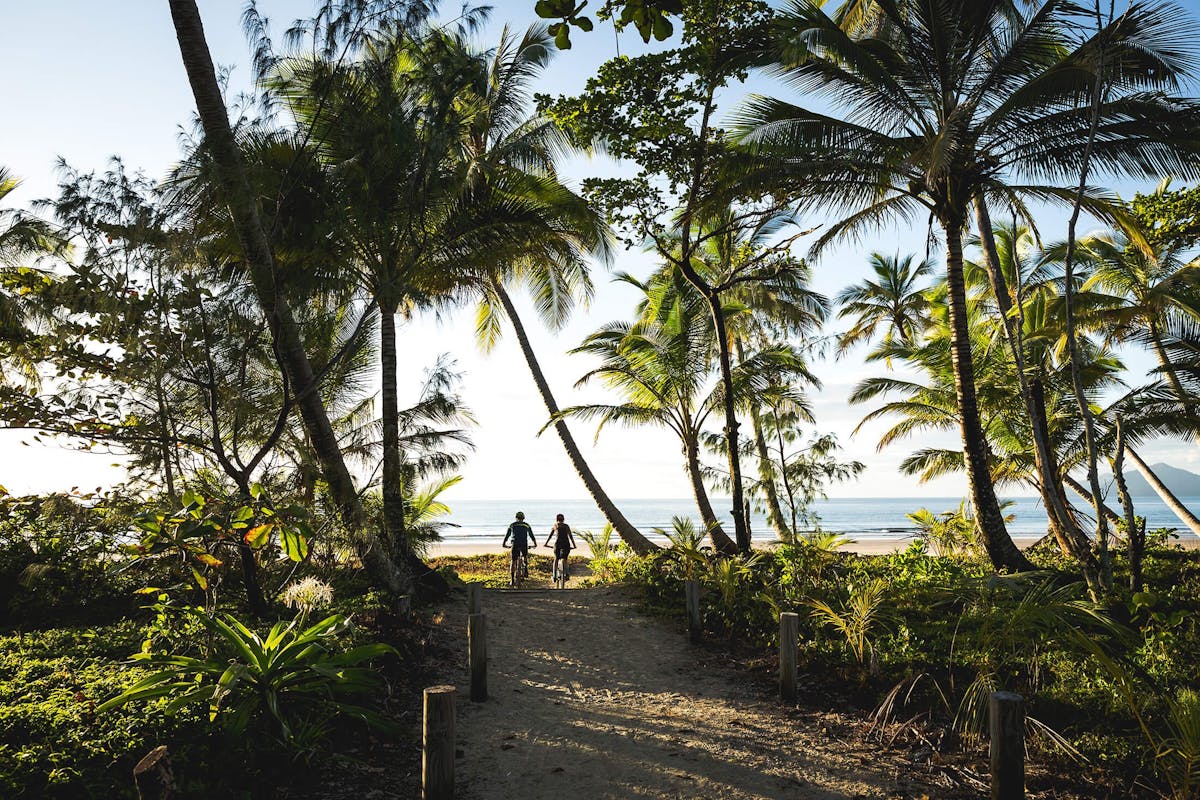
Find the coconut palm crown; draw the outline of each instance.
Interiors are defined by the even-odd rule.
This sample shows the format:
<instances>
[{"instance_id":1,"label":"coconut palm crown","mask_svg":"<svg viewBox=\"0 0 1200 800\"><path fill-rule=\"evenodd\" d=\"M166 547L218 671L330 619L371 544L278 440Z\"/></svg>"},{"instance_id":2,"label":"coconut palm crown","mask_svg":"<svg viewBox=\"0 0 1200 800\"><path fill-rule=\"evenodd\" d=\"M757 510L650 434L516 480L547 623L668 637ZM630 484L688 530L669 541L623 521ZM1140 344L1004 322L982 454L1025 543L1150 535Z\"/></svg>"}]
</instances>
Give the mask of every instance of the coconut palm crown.
<instances>
[{"instance_id":1,"label":"coconut palm crown","mask_svg":"<svg viewBox=\"0 0 1200 800\"><path fill-rule=\"evenodd\" d=\"M841 112L831 116L778 99L752 98L739 113L740 137L757 157L745 184L793 200L801 210L819 208L841 217L817 240L814 249L891 221L930 220L944 235L956 390L969 485L988 552L995 565L1023 569L1029 565L1008 537L991 482L975 393L963 275L962 241L974 203L992 201L1013 207L1031 225L1030 201L1072 202L1076 193L1059 185L1076 183L1087 151L1095 173L1200 175L1197 103L1177 95L1181 84L1198 62L1185 15L1170 3L1135 3L1093 37L1073 39L1065 32L1083 29L1083 8L1065 0L1049 0L1020 15L1007 0L875 0L876 23L850 34L814 2L792 2L778 18L777 72L795 91L827 97ZM1102 193L1090 188L1083 193L1083 208L1108 219L1115 216ZM1090 98L1097 79L1104 85L1093 138Z\"/></svg>"}]
</instances>

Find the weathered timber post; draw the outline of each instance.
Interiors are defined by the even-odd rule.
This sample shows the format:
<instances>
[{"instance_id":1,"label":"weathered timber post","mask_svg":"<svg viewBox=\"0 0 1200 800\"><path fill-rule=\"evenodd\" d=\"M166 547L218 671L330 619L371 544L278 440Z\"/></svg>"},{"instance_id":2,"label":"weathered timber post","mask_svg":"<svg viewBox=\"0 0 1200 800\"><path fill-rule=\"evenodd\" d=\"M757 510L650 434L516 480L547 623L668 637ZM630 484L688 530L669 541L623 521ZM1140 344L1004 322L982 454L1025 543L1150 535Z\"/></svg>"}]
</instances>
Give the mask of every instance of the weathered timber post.
<instances>
[{"instance_id":1,"label":"weathered timber post","mask_svg":"<svg viewBox=\"0 0 1200 800\"><path fill-rule=\"evenodd\" d=\"M700 596L699 587L696 581L688 579L685 583L685 594L688 623L688 631L690 642L697 643L702 639L702 625L700 611Z\"/></svg>"},{"instance_id":2,"label":"weathered timber post","mask_svg":"<svg viewBox=\"0 0 1200 800\"><path fill-rule=\"evenodd\" d=\"M792 705L796 703L797 697L797 673L799 621L799 614L792 612L781 612L780 617L779 639L780 691L780 697L785 704Z\"/></svg>"},{"instance_id":3,"label":"weathered timber post","mask_svg":"<svg viewBox=\"0 0 1200 800\"><path fill-rule=\"evenodd\" d=\"M455 742L455 708L454 704L456 689L452 686L435 686L424 689L423 753L422 758L422 800L454 800Z\"/></svg>"},{"instance_id":4,"label":"weathered timber post","mask_svg":"<svg viewBox=\"0 0 1200 800\"><path fill-rule=\"evenodd\" d=\"M168 800L175 795L175 785L168 755L168 748L163 744L152 749L133 769L133 776L139 800Z\"/></svg>"},{"instance_id":5,"label":"weathered timber post","mask_svg":"<svg viewBox=\"0 0 1200 800\"><path fill-rule=\"evenodd\" d=\"M483 584L478 582L467 583L468 603L468 614L478 614L482 612L482 598Z\"/></svg>"},{"instance_id":6,"label":"weathered timber post","mask_svg":"<svg viewBox=\"0 0 1200 800\"><path fill-rule=\"evenodd\" d=\"M993 692L990 697L990 750L991 800L1025 800L1024 738L1024 725L1025 717L1023 696L1010 692Z\"/></svg>"},{"instance_id":7,"label":"weathered timber post","mask_svg":"<svg viewBox=\"0 0 1200 800\"><path fill-rule=\"evenodd\" d=\"M487 681L486 615L481 613L469 614L468 621L468 646L470 681L470 700L474 702L483 702L488 698Z\"/></svg>"}]
</instances>

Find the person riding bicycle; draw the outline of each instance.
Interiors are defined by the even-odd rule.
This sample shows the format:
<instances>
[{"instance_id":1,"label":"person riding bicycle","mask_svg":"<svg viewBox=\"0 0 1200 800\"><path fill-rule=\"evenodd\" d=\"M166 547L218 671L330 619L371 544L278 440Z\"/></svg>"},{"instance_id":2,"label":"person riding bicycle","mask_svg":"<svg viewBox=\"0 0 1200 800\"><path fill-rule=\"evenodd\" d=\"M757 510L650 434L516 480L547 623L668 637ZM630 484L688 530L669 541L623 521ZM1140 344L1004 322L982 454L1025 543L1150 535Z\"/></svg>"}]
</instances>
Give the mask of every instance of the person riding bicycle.
<instances>
[{"instance_id":1,"label":"person riding bicycle","mask_svg":"<svg viewBox=\"0 0 1200 800\"><path fill-rule=\"evenodd\" d=\"M533 539L536 546L536 541L531 526L525 522L525 516L523 512L518 511L515 516L515 520L507 529L502 546L508 548L510 536L512 540L512 560L516 562L523 557L527 566L528 560L529 541Z\"/></svg>"},{"instance_id":2,"label":"person riding bicycle","mask_svg":"<svg viewBox=\"0 0 1200 800\"><path fill-rule=\"evenodd\" d=\"M559 559L563 559L564 569L571 550L576 547L571 528L565 522L564 514L556 514L556 522L545 542L545 547L550 547L551 538L555 538L554 549L556 566Z\"/></svg>"}]
</instances>

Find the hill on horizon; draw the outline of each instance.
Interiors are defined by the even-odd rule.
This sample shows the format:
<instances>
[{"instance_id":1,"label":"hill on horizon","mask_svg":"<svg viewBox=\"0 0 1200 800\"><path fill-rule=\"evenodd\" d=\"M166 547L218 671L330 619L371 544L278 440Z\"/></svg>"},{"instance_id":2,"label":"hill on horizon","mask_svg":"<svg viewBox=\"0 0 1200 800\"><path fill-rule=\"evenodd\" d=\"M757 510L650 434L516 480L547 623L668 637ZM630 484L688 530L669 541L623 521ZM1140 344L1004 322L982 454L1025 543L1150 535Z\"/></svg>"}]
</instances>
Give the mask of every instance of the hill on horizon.
<instances>
[{"instance_id":1,"label":"hill on horizon","mask_svg":"<svg viewBox=\"0 0 1200 800\"><path fill-rule=\"evenodd\" d=\"M1200 496L1200 475L1186 470L1174 467L1164 463L1154 463L1151 468L1161 481L1178 497L1195 497ZM1157 496L1155 491L1141 474L1135 471L1125 471L1125 477L1131 496Z\"/></svg>"}]
</instances>

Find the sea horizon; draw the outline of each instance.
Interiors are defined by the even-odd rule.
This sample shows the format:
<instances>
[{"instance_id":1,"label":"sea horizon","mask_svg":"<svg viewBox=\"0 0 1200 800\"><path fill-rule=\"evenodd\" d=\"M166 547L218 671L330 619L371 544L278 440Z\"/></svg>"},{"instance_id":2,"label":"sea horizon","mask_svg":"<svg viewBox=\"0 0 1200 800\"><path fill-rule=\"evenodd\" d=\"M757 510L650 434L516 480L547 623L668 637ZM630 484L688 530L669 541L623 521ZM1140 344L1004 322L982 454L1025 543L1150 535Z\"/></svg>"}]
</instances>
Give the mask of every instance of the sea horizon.
<instances>
[{"instance_id":1,"label":"sea horizon","mask_svg":"<svg viewBox=\"0 0 1200 800\"><path fill-rule=\"evenodd\" d=\"M591 499L511 498L488 500L446 500L451 510L441 536L446 543L482 543L494 537L498 545L517 511L523 512L539 537L548 533L556 514L562 513L574 530L599 532L607 521ZM841 533L857 540L900 540L912 537L917 528L906 516L924 507L936 514L957 510L962 497L876 497L832 498L815 501L811 506L821 530ZM653 529L669 530L673 516L689 518L699 525L700 514L690 498L614 498L613 502L633 525L653 540L664 541ZM1039 496L1005 496L1000 501L1012 503L1004 511L1014 519L1007 526L1014 539L1033 540L1047 533L1047 519ZM1174 514L1155 496L1134 497L1135 512L1147 519L1147 529L1176 528L1182 536L1192 536ZM751 532L756 541L773 541L774 535L766 515L757 511L751 514ZM729 511L729 498L713 497L710 504L729 532L733 528ZM1200 507L1200 497L1182 497L1185 506ZM1115 496L1107 501L1119 513ZM1081 502L1075 506L1086 514Z\"/></svg>"}]
</instances>

